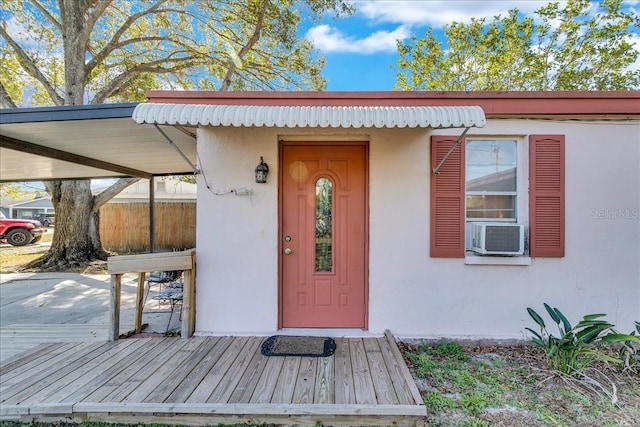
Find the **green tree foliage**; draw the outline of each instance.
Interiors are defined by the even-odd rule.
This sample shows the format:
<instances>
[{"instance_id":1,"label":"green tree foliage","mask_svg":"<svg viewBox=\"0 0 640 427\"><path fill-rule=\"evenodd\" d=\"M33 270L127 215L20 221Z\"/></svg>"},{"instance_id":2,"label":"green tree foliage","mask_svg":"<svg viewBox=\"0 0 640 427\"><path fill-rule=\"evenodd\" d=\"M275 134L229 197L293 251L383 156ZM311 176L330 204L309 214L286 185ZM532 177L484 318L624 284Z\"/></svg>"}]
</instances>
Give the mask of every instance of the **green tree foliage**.
<instances>
[{"instance_id":1,"label":"green tree foliage","mask_svg":"<svg viewBox=\"0 0 640 427\"><path fill-rule=\"evenodd\" d=\"M638 58L638 52L634 47L631 36L640 36L640 14L625 7L623 0L606 0L599 2L584 0L570 0L564 4L552 3L537 10L534 17L523 17L517 8L510 10L506 16L497 15L489 23L484 19L473 19L468 23L455 22L443 27L447 44L443 46L430 28L421 39L415 36L407 43L398 42L399 59L396 88L400 90L628 90L640 88L640 71L629 68Z\"/></svg>"},{"instance_id":2,"label":"green tree foliage","mask_svg":"<svg viewBox=\"0 0 640 427\"><path fill-rule=\"evenodd\" d=\"M0 197L10 199L18 199L22 193L21 189L18 185L10 183L0 183Z\"/></svg>"},{"instance_id":3,"label":"green tree foliage","mask_svg":"<svg viewBox=\"0 0 640 427\"><path fill-rule=\"evenodd\" d=\"M145 100L146 90L161 88L227 90L234 89L270 90L281 89L324 89L326 83L319 73L324 62L308 42L296 36L302 18L315 19L330 11L337 16L353 11L346 0L238 0L216 1L160 0L0 0L0 60L0 102L3 107L49 105L72 105ZM105 256L99 237L99 207L136 179L119 179L112 187L95 196L91 192L89 181L54 181L46 183L57 215L56 230L50 251L36 265L48 269L63 269L82 265ZM23 102L24 94L30 96Z\"/></svg>"},{"instance_id":4,"label":"green tree foliage","mask_svg":"<svg viewBox=\"0 0 640 427\"><path fill-rule=\"evenodd\" d=\"M302 16L313 19L328 11L333 11L336 16L352 12L345 0L309 0L302 2L291 0L238 0L219 2L176 0L139 1L135 0L0 0L3 23L0 27L0 56L3 60L0 69L0 82L6 89L7 97L16 105L22 105L20 89L37 87L38 93L27 100L30 105L55 105L144 100L145 91L154 88L208 89L215 90L242 89L265 90L274 89L324 89L326 83L320 74L324 62L307 41L296 36Z\"/></svg>"}]
</instances>

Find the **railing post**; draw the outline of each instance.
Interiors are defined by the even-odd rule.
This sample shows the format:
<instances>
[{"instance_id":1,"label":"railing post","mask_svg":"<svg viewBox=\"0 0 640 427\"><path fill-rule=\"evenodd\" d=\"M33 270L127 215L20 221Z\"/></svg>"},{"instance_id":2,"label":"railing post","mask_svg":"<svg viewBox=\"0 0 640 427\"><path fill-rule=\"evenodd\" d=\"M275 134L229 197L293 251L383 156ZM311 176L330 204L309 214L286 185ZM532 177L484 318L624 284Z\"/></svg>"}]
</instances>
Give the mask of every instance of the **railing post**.
<instances>
[{"instance_id":1,"label":"railing post","mask_svg":"<svg viewBox=\"0 0 640 427\"><path fill-rule=\"evenodd\" d=\"M183 296L182 312L181 335L183 339L189 338L193 335L195 328L195 251L191 251L191 269L184 271Z\"/></svg>"},{"instance_id":2,"label":"railing post","mask_svg":"<svg viewBox=\"0 0 640 427\"><path fill-rule=\"evenodd\" d=\"M110 257L108 261L108 271L111 276L111 299L110 303L111 313L108 335L109 341L116 341L119 337L120 307L122 275L126 273L138 273L138 286L136 294L136 308L134 330L139 333L142 328L142 315L143 309L144 287L146 272L159 270L163 271L180 270L184 272L181 335L184 339L193 336L195 329L195 249L185 251L149 254L127 255Z\"/></svg>"},{"instance_id":3,"label":"railing post","mask_svg":"<svg viewBox=\"0 0 640 427\"><path fill-rule=\"evenodd\" d=\"M122 274L111 274L110 301L111 312L108 336L108 341L116 341L119 337L120 309L121 284Z\"/></svg>"},{"instance_id":4,"label":"railing post","mask_svg":"<svg viewBox=\"0 0 640 427\"><path fill-rule=\"evenodd\" d=\"M135 322L134 326L136 334L142 332L142 318L144 297L144 293L146 273L141 271L138 275L138 282L136 296L136 303Z\"/></svg>"}]
</instances>

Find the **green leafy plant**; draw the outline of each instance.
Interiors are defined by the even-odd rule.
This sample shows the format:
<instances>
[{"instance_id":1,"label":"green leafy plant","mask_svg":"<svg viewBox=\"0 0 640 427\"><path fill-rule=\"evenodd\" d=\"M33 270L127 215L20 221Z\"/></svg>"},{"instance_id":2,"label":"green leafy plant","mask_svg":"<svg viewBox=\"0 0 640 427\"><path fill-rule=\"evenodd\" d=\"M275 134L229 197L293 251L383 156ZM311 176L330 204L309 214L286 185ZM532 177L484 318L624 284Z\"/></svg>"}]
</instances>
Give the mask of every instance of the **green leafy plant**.
<instances>
[{"instance_id":1,"label":"green leafy plant","mask_svg":"<svg viewBox=\"0 0 640 427\"><path fill-rule=\"evenodd\" d=\"M425 406L430 410L434 412L440 412L455 409L458 403L453 399L444 395L437 391L430 391L424 394L423 399Z\"/></svg>"},{"instance_id":2,"label":"green leafy plant","mask_svg":"<svg viewBox=\"0 0 640 427\"><path fill-rule=\"evenodd\" d=\"M439 364L431 358L432 357L425 353L420 353L411 355L411 360L414 366L416 374L419 378L424 378L428 376L426 375L432 374L435 370L439 368Z\"/></svg>"},{"instance_id":3,"label":"green leafy plant","mask_svg":"<svg viewBox=\"0 0 640 427\"><path fill-rule=\"evenodd\" d=\"M610 344L619 345L618 356L616 361L621 364L623 372L640 373L640 322L636 321L635 324L635 331L633 331L629 334L623 334L613 331L602 337L602 341Z\"/></svg>"},{"instance_id":4,"label":"green leafy plant","mask_svg":"<svg viewBox=\"0 0 640 427\"><path fill-rule=\"evenodd\" d=\"M461 427L491 427L495 425L491 423L483 420L475 419L469 419L465 420L462 420L459 425Z\"/></svg>"},{"instance_id":5,"label":"green leafy plant","mask_svg":"<svg viewBox=\"0 0 640 427\"><path fill-rule=\"evenodd\" d=\"M463 394L460 399L461 407L467 412L472 415L477 415L481 413L488 407L489 403L487 397L481 394L477 393L473 393L471 394Z\"/></svg>"},{"instance_id":6,"label":"green leafy plant","mask_svg":"<svg viewBox=\"0 0 640 427\"><path fill-rule=\"evenodd\" d=\"M447 342L441 344L435 349L434 354L441 356L449 356L457 360L465 361L468 360L468 356L464 352L461 347L459 343L455 342Z\"/></svg>"},{"instance_id":7,"label":"green leafy plant","mask_svg":"<svg viewBox=\"0 0 640 427\"><path fill-rule=\"evenodd\" d=\"M419 351L433 356L451 358L456 360L465 361L469 359L467 355L462 348L459 343L452 341L450 342L445 342L438 344L435 348L428 345L423 345L419 347Z\"/></svg>"},{"instance_id":8,"label":"green leafy plant","mask_svg":"<svg viewBox=\"0 0 640 427\"><path fill-rule=\"evenodd\" d=\"M528 313L540 328L538 332L530 328L525 329L533 334L532 342L545 350L550 369L566 374L581 373L585 367L599 359L597 353L593 347L607 332L611 332L614 325L601 319L606 314L593 314L585 315L577 325L573 326L559 309L550 307L546 302L544 304L545 309L558 328L559 336L555 336L549 332L543 319L533 308L527 308Z\"/></svg>"}]
</instances>

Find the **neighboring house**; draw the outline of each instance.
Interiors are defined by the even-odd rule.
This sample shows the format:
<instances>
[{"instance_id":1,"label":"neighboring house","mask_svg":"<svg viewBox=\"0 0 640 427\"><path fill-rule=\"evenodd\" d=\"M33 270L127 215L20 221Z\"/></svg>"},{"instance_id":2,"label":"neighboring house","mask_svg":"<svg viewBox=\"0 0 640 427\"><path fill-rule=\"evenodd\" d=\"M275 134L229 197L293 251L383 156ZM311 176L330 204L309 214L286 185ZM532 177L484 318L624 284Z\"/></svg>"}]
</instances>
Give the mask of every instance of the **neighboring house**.
<instances>
[{"instance_id":1,"label":"neighboring house","mask_svg":"<svg viewBox=\"0 0 640 427\"><path fill-rule=\"evenodd\" d=\"M197 195L197 188L196 184L181 181L175 177L159 177L154 179L154 198L156 202L162 202L166 203L177 202L186 202L195 203ZM108 203L149 203L149 180L142 179L129 186L112 198Z\"/></svg>"},{"instance_id":2,"label":"neighboring house","mask_svg":"<svg viewBox=\"0 0 640 427\"><path fill-rule=\"evenodd\" d=\"M183 182L174 177L160 177L155 179L155 190L154 194L156 202L188 202L195 203L196 199L196 185L187 182ZM39 214L54 214L54 209L49 195L44 196L37 196L28 200L12 203L3 208L3 212L8 218L29 219L34 217ZM140 202L145 203L149 203L149 181L143 179L126 188L111 199L108 203L135 203ZM103 189L95 189L93 193L99 193Z\"/></svg>"},{"instance_id":3,"label":"neighboring house","mask_svg":"<svg viewBox=\"0 0 640 427\"><path fill-rule=\"evenodd\" d=\"M50 196L40 196L32 199L12 204L9 207L9 212L7 217L19 219L30 219L40 214L53 214L54 211Z\"/></svg>"},{"instance_id":4,"label":"neighboring house","mask_svg":"<svg viewBox=\"0 0 640 427\"><path fill-rule=\"evenodd\" d=\"M544 301L558 308L575 322L585 313L603 313L624 332L632 330L633 320L640 320L640 100L639 92L412 92L314 93L150 92L151 103L138 105L133 115L136 122L197 128L198 185L196 334L268 334L291 328L342 328L346 334L360 330L378 334L389 328L398 337L522 339L526 327L534 326L525 308L541 309ZM253 175L262 158L268 166L267 183L256 183Z\"/></svg>"},{"instance_id":5,"label":"neighboring house","mask_svg":"<svg viewBox=\"0 0 640 427\"><path fill-rule=\"evenodd\" d=\"M7 218L11 217L10 216L10 208L9 206L14 203L16 203L16 200L7 196L2 195L4 196L0 196L0 212Z\"/></svg>"}]
</instances>

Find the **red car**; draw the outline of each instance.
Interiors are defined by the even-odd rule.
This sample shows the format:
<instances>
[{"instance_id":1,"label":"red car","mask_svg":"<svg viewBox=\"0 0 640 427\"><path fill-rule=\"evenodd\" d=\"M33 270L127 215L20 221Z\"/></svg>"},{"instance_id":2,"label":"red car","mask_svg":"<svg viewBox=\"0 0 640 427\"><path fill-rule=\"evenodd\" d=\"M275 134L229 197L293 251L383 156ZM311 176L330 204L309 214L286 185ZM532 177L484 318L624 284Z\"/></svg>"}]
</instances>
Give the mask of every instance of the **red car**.
<instances>
[{"instance_id":1,"label":"red car","mask_svg":"<svg viewBox=\"0 0 640 427\"><path fill-rule=\"evenodd\" d=\"M0 212L0 241L5 241L14 246L24 246L30 243L34 243L40 240L43 234L47 232L39 221L34 220L16 219L8 219Z\"/></svg>"}]
</instances>

